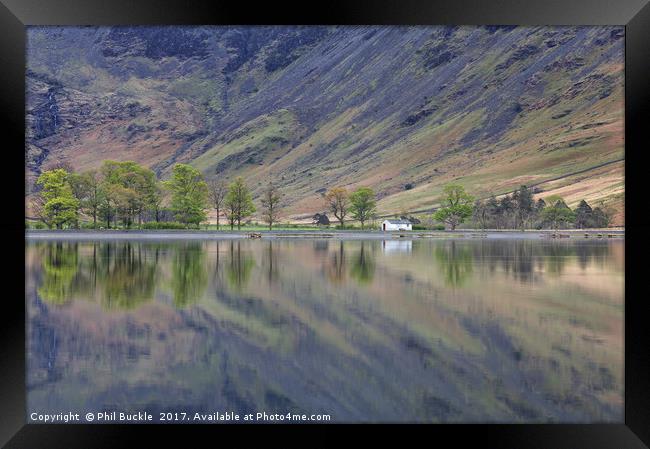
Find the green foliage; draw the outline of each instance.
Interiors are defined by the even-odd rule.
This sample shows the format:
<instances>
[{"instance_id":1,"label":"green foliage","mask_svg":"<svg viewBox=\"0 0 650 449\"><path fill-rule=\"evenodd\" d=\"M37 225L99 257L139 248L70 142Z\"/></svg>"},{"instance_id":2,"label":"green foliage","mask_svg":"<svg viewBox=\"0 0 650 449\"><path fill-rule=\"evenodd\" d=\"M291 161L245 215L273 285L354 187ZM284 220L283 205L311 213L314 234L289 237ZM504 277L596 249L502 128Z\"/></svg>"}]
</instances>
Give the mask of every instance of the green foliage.
<instances>
[{"instance_id":1,"label":"green foliage","mask_svg":"<svg viewBox=\"0 0 650 449\"><path fill-rule=\"evenodd\" d=\"M241 222L247 217L253 214L256 210L252 200L252 196L242 177L237 177L234 182L230 184L228 192L225 198L225 205L229 222L232 230L236 222L238 229L241 229Z\"/></svg>"},{"instance_id":2,"label":"green foliage","mask_svg":"<svg viewBox=\"0 0 650 449\"><path fill-rule=\"evenodd\" d=\"M117 162L119 161L104 161L100 171L102 179L96 199L98 203L97 212L105 218L107 225L110 229L111 218L115 221L121 219L123 226L127 228L131 227L135 218L141 223L143 213L147 210L157 207L160 201L160 194L155 175L152 171L131 161Z\"/></svg>"},{"instance_id":3,"label":"green foliage","mask_svg":"<svg viewBox=\"0 0 650 449\"><path fill-rule=\"evenodd\" d=\"M554 229L557 229L561 226L566 226L573 223L575 219L575 214L566 204L562 198L558 197L559 198L551 198L557 200L552 205L547 207L542 210L541 215L542 222L546 225L550 226Z\"/></svg>"},{"instance_id":4,"label":"green foliage","mask_svg":"<svg viewBox=\"0 0 650 449\"><path fill-rule=\"evenodd\" d=\"M102 188L96 171L93 170L81 173L70 173L70 182L74 196L79 202L80 210L93 218L93 223L96 223L99 210L101 204L104 199L104 192Z\"/></svg>"},{"instance_id":5,"label":"green foliage","mask_svg":"<svg viewBox=\"0 0 650 449\"><path fill-rule=\"evenodd\" d=\"M463 223L466 219L472 215L473 209L472 203L475 199L465 191L463 186L458 184L448 184L443 189L444 196L441 207L433 214L433 218L438 221L445 223L450 226L451 230L455 230L457 225Z\"/></svg>"},{"instance_id":6,"label":"green foliage","mask_svg":"<svg viewBox=\"0 0 650 449\"><path fill-rule=\"evenodd\" d=\"M38 230L43 229L47 229L47 225L43 222L30 220L26 220L25 227L26 225L26 229L36 229Z\"/></svg>"},{"instance_id":7,"label":"green foliage","mask_svg":"<svg viewBox=\"0 0 650 449\"><path fill-rule=\"evenodd\" d=\"M183 223L177 222L160 222L153 221L149 222L146 222L141 225L141 229L148 230L153 230L174 229L186 229L187 225Z\"/></svg>"},{"instance_id":8,"label":"green foliage","mask_svg":"<svg viewBox=\"0 0 650 449\"><path fill-rule=\"evenodd\" d=\"M208 195L208 188L203 176L198 170L191 166L186 164L178 164L173 167L171 180L167 181L165 185L171 192L172 196L171 201L171 208L175 216L178 221L187 224L192 224L197 226L208 217L206 214Z\"/></svg>"},{"instance_id":9,"label":"green foliage","mask_svg":"<svg viewBox=\"0 0 650 449\"><path fill-rule=\"evenodd\" d=\"M373 190L367 187L361 187L352 193L349 197L350 203L350 210L354 219L358 220L361 224L361 229L364 229L365 222L373 218L376 214L376 203L375 194Z\"/></svg>"}]
</instances>

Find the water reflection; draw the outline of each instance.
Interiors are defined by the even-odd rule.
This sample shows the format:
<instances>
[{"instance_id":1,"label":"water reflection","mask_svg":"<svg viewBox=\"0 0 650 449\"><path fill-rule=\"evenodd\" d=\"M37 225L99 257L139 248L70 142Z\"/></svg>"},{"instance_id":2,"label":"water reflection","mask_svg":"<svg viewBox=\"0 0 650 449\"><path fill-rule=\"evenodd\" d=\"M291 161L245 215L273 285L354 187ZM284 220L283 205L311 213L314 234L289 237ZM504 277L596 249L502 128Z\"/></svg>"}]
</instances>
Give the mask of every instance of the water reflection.
<instances>
[{"instance_id":1,"label":"water reflection","mask_svg":"<svg viewBox=\"0 0 650 449\"><path fill-rule=\"evenodd\" d=\"M252 270L255 264L253 257L246 252L242 252L240 240L236 242L230 241L230 259L227 271L227 277L232 288L238 291L242 291L249 282Z\"/></svg>"},{"instance_id":2,"label":"water reflection","mask_svg":"<svg viewBox=\"0 0 650 449\"><path fill-rule=\"evenodd\" d=\"M359 251L352 257L351 262L350 276L360 284L366 284L373 280L375 270L375 263L373 251L375 247L368 242L361 241Z\"/></svg>"},{"instance_id":3,"label":"water reflection","mask_svg":"<svg viewBox=\"0 0 650 449\"><path fill-rule=\"evenodd\" d=\"M330 413L335 421L515 422L622 422L623 378L623 242L606 241L494 241L488 240L310 241L236 241L124 242L28 242L26 252L28 319L28 409L41 412L107 409L160 412L186 407L198 411L226 410Z\"/></svg>"},{"instance_id":4,"label":"water reflection","mask_svg":"<svg viewBox=\"0 0 650 449\"><path fill-rule=\"evenodd\" d=\"M439 245L435 248L434 255L441 271L447 284L453 287L460 287L472 275L473 269L473 256L471 249L453 240ZM481 250L481 255L484 253Z\"/></svg>"},{"instance_id":5,"label":"water reflection","mask_svg":"<svg viewBox=\"0 0 650 449\"><path fill-rule=\"evenodd\" d=\"M207 286L207 270L205 258L205 253L202 247L202 243L196 242L189 242L180 250L175 252L172 270L172 284L174 304L179 307L184 307L199 300L202 296Z\"/></svg>"},{"instance_id":6,"label":"water reflection","mask_svg":"<svg viewBox=\"0 0 650 449\"><path fill-rule=\"evenodd\" d=\"M78 270L78 245L75 243L57 242L51 245L47 245L44 249L44 254L42 260L42 270L43 280L38 289L38 293L43 300L51 303L58 304L64 303L70 299L73 281Z\"/></svg>"}]
</instances>

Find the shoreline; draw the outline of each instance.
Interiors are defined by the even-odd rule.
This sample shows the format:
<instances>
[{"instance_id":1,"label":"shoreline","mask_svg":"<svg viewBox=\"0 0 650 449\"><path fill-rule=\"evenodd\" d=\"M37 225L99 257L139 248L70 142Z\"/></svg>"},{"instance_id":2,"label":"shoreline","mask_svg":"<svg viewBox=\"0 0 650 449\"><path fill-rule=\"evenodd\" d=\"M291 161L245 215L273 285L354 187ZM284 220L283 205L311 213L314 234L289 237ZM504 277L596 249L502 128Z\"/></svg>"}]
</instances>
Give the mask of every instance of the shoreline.
<instances>
[{"instance_id":1,"label":"shoreline","mask_svg":"<svg viewBox=\"0 0 650 449\"><path fill-rule=\"evenodd\" d=\"M620 229L614 230L527 230L523 231L509 230L490 230L422 231L387 231L333 230L226 231L195 230L25 230L25 240L186 240L222 240L245 239L323 239L346 240L404 240L427 239L456 239L477 240L488 239L563 240L567 239L584 241L621 239L625 237L625 231ZM561 237L552 237L555 233Z\"/></svg>"}]
</instances>

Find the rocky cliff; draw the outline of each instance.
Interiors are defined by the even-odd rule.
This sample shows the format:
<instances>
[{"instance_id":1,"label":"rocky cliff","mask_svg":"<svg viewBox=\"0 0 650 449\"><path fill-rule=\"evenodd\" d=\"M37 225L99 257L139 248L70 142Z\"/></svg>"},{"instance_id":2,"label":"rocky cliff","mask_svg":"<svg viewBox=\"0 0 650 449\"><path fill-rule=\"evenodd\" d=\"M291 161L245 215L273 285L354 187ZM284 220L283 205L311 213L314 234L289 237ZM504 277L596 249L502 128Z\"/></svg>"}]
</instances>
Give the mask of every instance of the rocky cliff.
<instances>
[{"instance_id":1,"label":"rocky cliff","mask_svg":"<svg viewBox=\"0 0 650 449\"><path fill-rule=\"evenodd\" d=\"M622 223L623 181L623 126L624 36L622 27L32 27L28 28L26 151L28 191L42 168L61 161L81 170L98 166L105 159L134 160L151 167L164 179L175 162L189 162L202 170L208 178L244 175L256 194L270 177L284 190L288 213L298 217L321 209L321 192L335 185L370 186L378 192L382 213L424 210L435 204L443 184L456 179L477 196L506 192L523 183L537 186L538 195L561 193L571 205L583 198L618 208L617 222Z\"/></svg>"}]
</instances>

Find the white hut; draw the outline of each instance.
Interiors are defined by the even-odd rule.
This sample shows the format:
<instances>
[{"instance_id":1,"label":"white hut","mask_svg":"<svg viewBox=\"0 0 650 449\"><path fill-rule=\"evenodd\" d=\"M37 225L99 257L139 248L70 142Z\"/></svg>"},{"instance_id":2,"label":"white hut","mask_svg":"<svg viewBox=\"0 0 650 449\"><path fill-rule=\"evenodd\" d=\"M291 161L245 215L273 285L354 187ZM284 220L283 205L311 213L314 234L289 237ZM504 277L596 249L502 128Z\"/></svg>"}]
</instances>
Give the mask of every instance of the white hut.
<instances>
[{"instance_id":1,"label":"white hut","mask_svg":"<svg viewBox=\"0 0 650 449\"><path fill-rule=\"evenodd\" d=\"M388 219L382 222L382 231L395 231L412 230L412 224L409 220L399 219Z\"/></svg>"}]
</instances>

